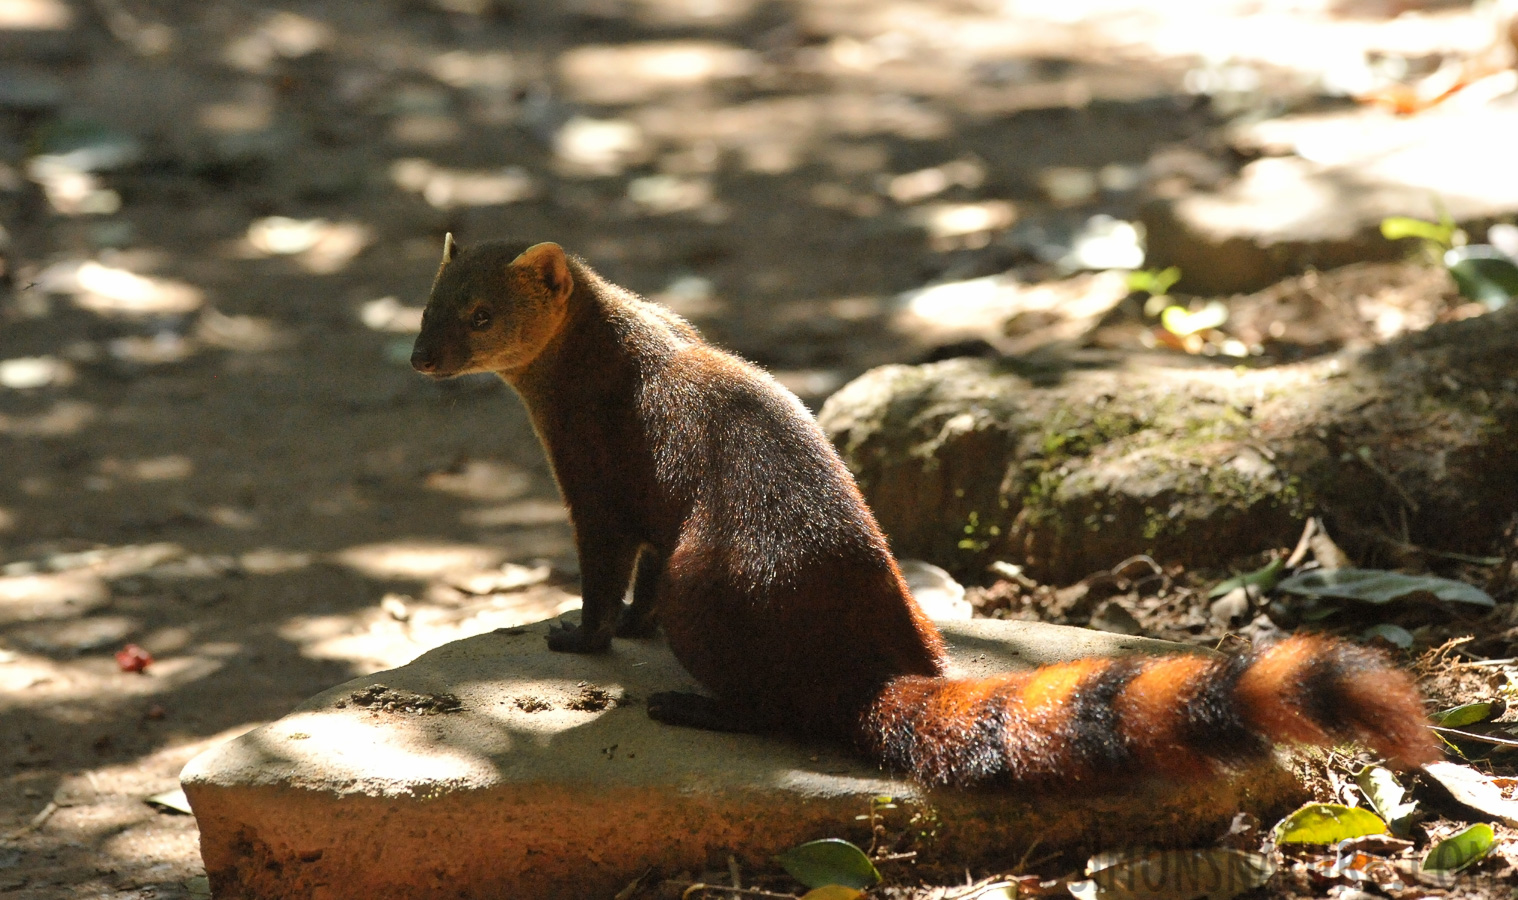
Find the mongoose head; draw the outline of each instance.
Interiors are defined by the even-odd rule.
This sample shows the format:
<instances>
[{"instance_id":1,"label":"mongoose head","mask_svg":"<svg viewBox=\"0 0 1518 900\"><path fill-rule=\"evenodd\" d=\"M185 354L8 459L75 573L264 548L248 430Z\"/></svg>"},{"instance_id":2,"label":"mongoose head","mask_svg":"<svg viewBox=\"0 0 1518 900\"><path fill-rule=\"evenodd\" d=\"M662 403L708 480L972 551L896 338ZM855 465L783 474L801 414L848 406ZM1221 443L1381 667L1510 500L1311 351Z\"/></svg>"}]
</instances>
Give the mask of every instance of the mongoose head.
<instances>
[{"instance_id":1,"label":"mongoose head","mask_svg":"<svg viewBox=\"0 0 1518 900\"><path fill-rule=\"evenodd\" d=\"M443 257L423 315L422 327L410 359L416 371L438 378L491 371L507 378L526 369L556 335L564 323L574 283L564 251L558 244L544 242L526 248L491 242L466 251L457 246L450 235L445 239Z\"/></svg>"}]
</instances>

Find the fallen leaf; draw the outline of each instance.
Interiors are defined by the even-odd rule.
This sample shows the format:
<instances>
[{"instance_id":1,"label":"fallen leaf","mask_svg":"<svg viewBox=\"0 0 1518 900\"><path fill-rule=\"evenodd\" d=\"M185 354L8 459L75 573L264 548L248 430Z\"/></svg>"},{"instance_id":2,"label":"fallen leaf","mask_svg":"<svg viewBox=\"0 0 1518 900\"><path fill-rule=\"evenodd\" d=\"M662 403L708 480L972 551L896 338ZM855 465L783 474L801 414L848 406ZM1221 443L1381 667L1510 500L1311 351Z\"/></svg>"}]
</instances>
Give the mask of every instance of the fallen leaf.
<instances>
[{"instance_id":1,"label":"fallen leaf","mask_svg":"<svg viewBox=\"0 0 1518 900\"><path fill-rule=\"evenodd\" d=\"M806 843L777 855L776 859L789 874L808 888L816 888L831 885L859 888L869 887L880 880L880 875L865 853L850 842L841 839L831 838Z\"/></svg>"},{"instance_id":2,"label":"fallen leaf","mask_svg":"<svg viewBox=\"0 0 1518 900\"><path fill-rule=\"evenodd\" d=\"M1388 825L1392 833L1401 836L1408 835L1413 820L1419 813L1417 804L1406 800L1406 791L1390 770L1383 766L1367 765L1355 775L1356 784L1374 809Z\"/></svg>"},{"instance_id":3,"label":"fallen leaf","mask_svg":"<svg viewBox=\"0 0 1518 900\"><path fill-rule=\"evenodd\" d=\"M1281 591L1309 596L1332 597L1381 604L1421 594L1429 594L1441 600L1485 607L1495 607L1494 599L1484 591L1466 583L1427 575L1416 576L1387 571L1350 568L1342 568L1330 571L1316 570L1296 575L1281 581L1277 587Z\"/></svg>"},{"instance_id":4,"label":"fallen leaf","mask_svg":"<svg viewBox=\"0 0 1518 900\"><path fill-rule=\"evenodd\" d=\"M864 896L863 892L855 888L834 884L819 887L809 891L802 896L801 900L855 900Z\"/></svg>"},{"instance_id":5,"label":"fallen leaf","mask_svg":"<svg viewBox=\"0 0 1518 900\"><path fill-rule=\"evenodd\" d=\"M193 813L182 787L171 790L145 798L145 803L161 810L181 814L192 815Z\"/></svg>"},{"instance_id":6,"label":"fallen leaf","mask_svg":"<svg viewBox=\"0 0 1518 900\"><path fill-rule=\"evenodd\" d=\"M1198 898L1225 900L1256 888L1270 878L1276 868L1265 855L1224 848L1166 851L1123 859L1093 870L1088 866L1089 880L1068 885L1069 893L1082 900L1194 900Z\"/></svg>"},{"instance_id":7,"label":"fallen leaf","mask_svg":"<svg viewBox=\"0 0 1518 900\"><path fill-rule=\"evenodd\" d=\"M1274 829L1275 843L1335 844L1342 840L1387 832L1387 824L1371 811L1337 804L1309 803L1283 819Z\"/></svg>"},{"instance_id":8,"label":"fallen leaf","mask_svg":"<svg viewBox=\"0 0 1518 900\"><path fill-rule=\"evenodd\" d=\"M1434 724L1449 728L1459 728L1490 720L1504 711L1505 705L1498 701L1480 701L1465 704L1435 713L1429 717Z\"/></svg>"},{"instance_id":9,"label":"fallen leaf","mask_svg":"<svg viewBox=\"0 0 1518 900\"><path fill-rule=\"evenodd\" d=\"M1518 802L1506 798L1501 786L1490 777L1468 766L1449 762L1436 762L1424 766L1423 771L1440 784L1459 802L1476 810L1498 818L1509 826L1518 827Z\"/></svg>"},{"instance_id":10,"label":"fallen leaf","mask_svg":"<svg viewBox=\"0 0 1518 900\"><path fill-rule=\"evenodd\" d=\"M1423 860L1422 867L1423 871L1457 872L1484 858L1494 846L1495 840L1493 829L1485 823L1477 823L1433 846Z\"/></svg>"}]
</instances>

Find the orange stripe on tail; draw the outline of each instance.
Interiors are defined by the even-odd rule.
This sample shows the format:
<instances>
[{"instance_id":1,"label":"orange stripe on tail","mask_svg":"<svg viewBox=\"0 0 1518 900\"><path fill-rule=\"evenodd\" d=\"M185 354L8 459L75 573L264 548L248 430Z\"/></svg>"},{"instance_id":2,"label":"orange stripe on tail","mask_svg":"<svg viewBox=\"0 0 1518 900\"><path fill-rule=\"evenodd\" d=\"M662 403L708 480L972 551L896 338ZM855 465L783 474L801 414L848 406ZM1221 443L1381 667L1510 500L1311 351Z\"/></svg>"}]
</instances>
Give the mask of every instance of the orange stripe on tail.
<instances>
[{"instance_id":1,"label":"orange stripe on tail","mask_svg":"<svg viewBox=\"0 0 1518 900\"><path fill-rule=\"evenodd\" d=\"M1111 787L1147 777L1191 778L1198 772L1217 772L1265 754L1273 742L1329 743L1358 738L1402 765L1418 765L1439 757L1435 741L1425 725L1422 704L1411 678L1368 649L1321 637L1297 637L1254 656L1233 659L1199 656L1094 658L972 681L910 676L891 680L863 715L859 740L881 763L935 785L981 784Z\"/></svg>"}]
</instances>

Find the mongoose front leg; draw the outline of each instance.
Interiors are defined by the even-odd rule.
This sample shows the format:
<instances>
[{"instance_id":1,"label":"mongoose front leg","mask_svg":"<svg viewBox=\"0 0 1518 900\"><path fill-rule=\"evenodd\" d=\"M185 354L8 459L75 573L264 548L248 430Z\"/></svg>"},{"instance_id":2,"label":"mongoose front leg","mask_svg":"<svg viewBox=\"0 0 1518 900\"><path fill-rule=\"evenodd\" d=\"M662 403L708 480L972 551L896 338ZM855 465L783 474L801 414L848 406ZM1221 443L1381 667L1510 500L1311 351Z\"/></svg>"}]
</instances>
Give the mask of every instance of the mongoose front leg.
<instances>
[{"instance_id":1,"label":"mongoose front leg","mask_svg":"<svg viewBox=\"0 0 1518 900\"><path fill-rule=\"evenodd\" d=\"M645 544L638 559L633 585L632 602L621 610L615 636L627 638L651 638L657 630L656 607L658 582L663 572L665 561L665 555L651 546Z\"/></svg>"},{"instance_id":2,"label":"mongoose front leg","mask_svg":"<svg viewBox=\"0 0 1518 900\"><path fill-rule=\"evenodd\" d=\"M590 525L577 522L576 533L578 553L581 565L582 597L581 621L579 625L561 624L550 629L547 646L554 651L580 653L598 653L609 648L633 569L639 546L637 542Z\"/></svg>"}]
</instances>

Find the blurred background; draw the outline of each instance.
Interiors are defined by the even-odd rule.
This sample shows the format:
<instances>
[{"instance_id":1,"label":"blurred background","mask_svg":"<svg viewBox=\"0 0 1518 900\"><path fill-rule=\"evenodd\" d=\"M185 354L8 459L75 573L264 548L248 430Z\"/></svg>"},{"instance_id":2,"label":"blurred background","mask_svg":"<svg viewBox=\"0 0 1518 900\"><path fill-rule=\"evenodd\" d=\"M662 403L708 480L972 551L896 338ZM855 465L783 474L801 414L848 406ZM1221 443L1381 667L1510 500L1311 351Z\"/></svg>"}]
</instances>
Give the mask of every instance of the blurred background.
<instances>
[{"instance_id":1,"label":"blurred background","mask_svg":"<svg viewBox=\"0 0 1518 900\"><path fill-rule=\"evenodd\" d=\"M259 4L213 0L0 0L0 836L0 889L19 897L189 895L199 868L193 821L143 806L193 753L350 676L400 664L442 641L542 618L577 606L577 561L550 474L517 402L491 377L432 384L406 363L444 237L558 241L608 277L686 315L714 341L768 368L812 407L869 367L966 355L1054 356L1119 367L1140 356L1174 365L1268 365L1376 342L1505 304L1504 272L1471 286L1459 278L1465 246L1500 260L1518 252L1512 5L1404 0L1062 0L332 0ZM153 658L146 668L113 657L130 643Z\"/></svg>"}]
</instances>

